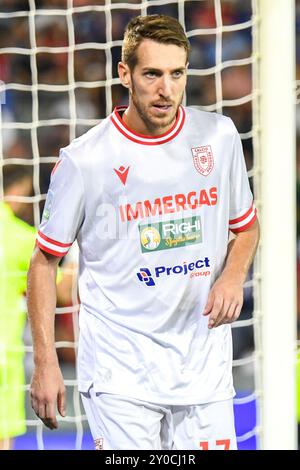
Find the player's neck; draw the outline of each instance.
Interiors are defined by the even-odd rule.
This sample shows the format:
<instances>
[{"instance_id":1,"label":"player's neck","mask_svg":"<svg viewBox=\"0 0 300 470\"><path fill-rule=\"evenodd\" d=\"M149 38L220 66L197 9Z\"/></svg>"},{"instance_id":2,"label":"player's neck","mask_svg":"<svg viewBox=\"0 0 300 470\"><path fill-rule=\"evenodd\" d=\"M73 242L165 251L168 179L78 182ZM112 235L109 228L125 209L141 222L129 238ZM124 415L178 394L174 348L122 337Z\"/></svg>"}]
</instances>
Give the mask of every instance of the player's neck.
<instances>
[{"instance_id":1,"label":"player's neck","mask_svg":"<svg viewBox=\"0 0 300 470\"><path fill-rule=\"evenodd\" d=\"M134 106L130 103L126 111L120 116L128 128L138 134L150 136L158 136L167 132L173 127L176 117L174 119L171 123L164 127L153 126L149 123L148 125L142 118Z\"/></svg>"}]
</instances>

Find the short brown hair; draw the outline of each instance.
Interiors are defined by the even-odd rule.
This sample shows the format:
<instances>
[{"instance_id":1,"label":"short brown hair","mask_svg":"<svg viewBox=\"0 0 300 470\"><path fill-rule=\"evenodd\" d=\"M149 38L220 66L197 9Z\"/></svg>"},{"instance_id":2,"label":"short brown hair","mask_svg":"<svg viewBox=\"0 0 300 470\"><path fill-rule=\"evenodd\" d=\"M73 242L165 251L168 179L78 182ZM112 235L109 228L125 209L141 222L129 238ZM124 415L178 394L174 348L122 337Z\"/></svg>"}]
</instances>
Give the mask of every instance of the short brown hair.
<instances>
[{"instance_id":1,"label":"short brown hair","mask_svg":"<svg viewBox=\"0 0 300 470\"><path fill-rule=\"evenodd\" d=\"M175 18L164 15L150 15L146 16L138 16L132 19L128 24L125 30L124 39L122 49L122 62L126 63L132 71L137 63L137 57L136 52L139 45L143 39L150 39L159 43L176 45L185 49L187 54L187 61L190 51L190 44L181 24Z\"/></svg>"}]
</instances>

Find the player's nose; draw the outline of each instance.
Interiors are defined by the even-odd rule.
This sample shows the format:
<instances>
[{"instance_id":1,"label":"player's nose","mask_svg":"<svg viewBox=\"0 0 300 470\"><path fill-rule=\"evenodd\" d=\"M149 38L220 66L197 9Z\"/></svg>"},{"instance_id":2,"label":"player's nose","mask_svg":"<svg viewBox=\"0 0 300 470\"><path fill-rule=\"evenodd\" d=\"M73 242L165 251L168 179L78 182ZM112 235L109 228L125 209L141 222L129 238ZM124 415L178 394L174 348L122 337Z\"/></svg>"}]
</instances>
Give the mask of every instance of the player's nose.
<instances>
[{"instance_id":1,"label":"player's nose","mask_svg":"<svg viewBox=\"0 0 300 470\"><path fill-rule=\"evenodd\" d=\"M160 79L159 86L159 94L165 98L170 98L172 94L172 85L171 80L170 78L166 76L162 76Z\"/></svg>"}]
</instances>

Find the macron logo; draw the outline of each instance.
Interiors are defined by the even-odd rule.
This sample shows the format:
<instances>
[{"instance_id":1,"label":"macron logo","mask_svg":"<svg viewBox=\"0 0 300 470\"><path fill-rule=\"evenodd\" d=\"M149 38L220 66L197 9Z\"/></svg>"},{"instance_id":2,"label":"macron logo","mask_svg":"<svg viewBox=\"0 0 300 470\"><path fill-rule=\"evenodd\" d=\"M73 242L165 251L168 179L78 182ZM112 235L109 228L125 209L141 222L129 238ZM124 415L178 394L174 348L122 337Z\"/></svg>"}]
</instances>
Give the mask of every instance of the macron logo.
<instances>
[{"instance_id":1,"label":"macron logo","mask_svg":"<svg viewBox=\"0 0 300 470\"><path fill-rule=\"evenodd\" d=\"M124 166L122 166L118 169L116 169L114 168L115 173L117 174L124 186L126 183L126 182L130 166L129 168L129 165L126 169Z\"/></svg>"}]
</instances>

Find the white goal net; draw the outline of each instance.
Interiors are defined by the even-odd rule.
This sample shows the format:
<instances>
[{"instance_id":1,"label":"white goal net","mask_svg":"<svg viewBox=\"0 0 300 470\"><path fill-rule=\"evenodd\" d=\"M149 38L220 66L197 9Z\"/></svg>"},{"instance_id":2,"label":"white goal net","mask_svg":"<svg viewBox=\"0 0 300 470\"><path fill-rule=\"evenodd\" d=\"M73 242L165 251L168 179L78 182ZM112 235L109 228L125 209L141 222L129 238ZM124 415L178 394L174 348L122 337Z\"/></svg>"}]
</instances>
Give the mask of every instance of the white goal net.
<instances>
[{"instance_id":1,"label":"white goal net","mask_svg":"<svg viewBox=\"0 0 300 470\"><path fill-rule=\"evenodd\" d=\"M30 224L38 227L52 168L57 160L59 149L106 117L115 106L127 103L127 92L120 84L117 74L117 63L120 57L124 27L132 17L141 14L164 13L178 18L186 31L192 46L185 103L209 111L223 113L232 118L241 135L251 185L255 190L255 178L259 171L255 155L254 139L258 131L258 124L254 110L257 97L254 88L257 57L254 40L257 26L256 2L249 0L153 0L149 1L83 0L0 0L0 74L1 98L0 121L0 165L1 183L5 167L9 165L28 167L32 172L34 194L10 196L7 201L15 200L26 204L22 217ZM68 414L59 424L63 437L54 445L49 434L30 410L28 396L32 359L32 350L28 334L25 330L26 368L26 394L27 434L16 441L20 448L74 448L88 448L90 441L84 439L88 435L86 419L80 404L76 385L75 358L77 343L77 325L78 307L75 300L72 305L66 305L57 309L57 347L68 392ZM239 449L259 448L260 423L256 407L260 393L260 385L255 379L257 362L260 355L260 346L255 340L259 314L259 304L252 305L257 276L253 269L245 286L245 303L240 320L233 325L234 345L234 377L237 394L235 401L236 423ZM3 197L3 184L0 191Z\"/></svg>"}]
</instances>

